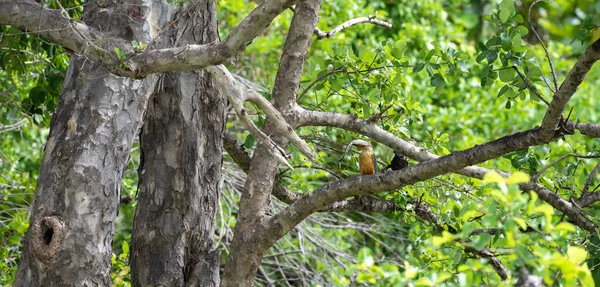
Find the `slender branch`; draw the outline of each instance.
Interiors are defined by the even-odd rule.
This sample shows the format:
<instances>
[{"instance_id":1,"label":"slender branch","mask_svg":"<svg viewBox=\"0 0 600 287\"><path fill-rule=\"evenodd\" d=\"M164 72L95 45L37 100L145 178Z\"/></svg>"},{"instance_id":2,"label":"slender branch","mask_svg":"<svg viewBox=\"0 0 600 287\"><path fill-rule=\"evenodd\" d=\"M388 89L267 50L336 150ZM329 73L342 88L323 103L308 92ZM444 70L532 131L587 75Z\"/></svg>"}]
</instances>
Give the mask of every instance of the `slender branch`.
<instances>
[{"instance_id":1,"label":"slender branch","mask_svg":"<svg viewBox=\"0 0 600 287\"><path fill-rule=\"evenodd\" d=\"M253 103L259 107L272 121L276 130L298 148L300 152L307 156L311 161L315 160L316 156L307 143L303 140L296 134L291 126L286 122L284 118L278 110L273 107L273 105L261 95L253 91L249 91L247 94L247 100Z\"/></svg>"},{"instance_id":2,"label":"slender branch","mask_svg":"<svg viewBox=\"0 0 600 287\"><path fill-rule=\"evenodd\" d=\"M587 159L592 158L599 158L600 156L591 156L579 155L570 153L562 156L550 163L541 168L537 173L530 177L532 181L537 181L537 180L547 169L568 157L585 158Z\"/></svg>"},{"instance_id":3,"label":"slender branch","mask_svg":"<svg viewBox=\"0 0 600 287\"><path fill-rule=\"evenodd\" d=\"M590 174L584 186L582 193L588 193L588 190L591 183L597 171L599 166L600 166L600 162L598 162Z\"/></svg>"},{"instance_id":4,"label":"slender branch","mask_svg":"<svg viewBox=\"0 0 600 287\"><path fill-rule=\"evenodd\" d=\"M13 124L7 125L0 125L0 133L3 133L9 131L18 129L22 126L27 122L27 119L23 119Z\"/></svg>"},{"instance_id":5,"label":"slender branch","mask_svg":"<svg viewBox=\"0 0 600 287\"><path fill-rule=\"evenodd\" d=\"M549 104L549 102L540 94L538 92L529 82L525 76L520 72L516 66L512 66L515 70L519 76L525 84L529 91L532 93L542 101L548 106Z\"/></svg>"},{"instance_id":6,"label":"slender branch","mask_svg":"<svg viewBox=\"0 0 600 287\"><path fill-rule=\"evenodd\" d=\"M343 68L339 68L328 72L322 75L308 85L299 96L298 95L297 101L300 101L303 96L316 84L329 76L337 73L347 71L347 69Z\"/></svg>"},{"instance_id":7,"label":"slender branch","mask_svg":"<svg viewBox=\"0 0 600 287\"><path fill-rule=\"evenodd\" d=\"M370 16L368 17L362 17L349 20L338 26L328 32L324 32L317 28L315 28L314 32L317 36L318 39L329 38L333 36L342 30L355 25L362 23L370 23L376 25L382 26L387 28L391 28L392 24L387 22L376 19L375 16Z\"/></svg>"},{"instance_id":8,"label":"slender branch","mask_svg":"<svg viewBox=\"0 0 600 287\"><path fill-rule=\"evenodd\" d=\"M535 0L530 6L528 10L528 22L531 29L543 48L550 67L551 71L553 77L554 89L553 89L549 87L552 92L558 91L558 86L557 81L558 81L555 70L554 69L553 64L548 51L540 36L539 35L531 22L531 11L532 9L536 4L546 0Z\"/></svg>"}]
</instances>

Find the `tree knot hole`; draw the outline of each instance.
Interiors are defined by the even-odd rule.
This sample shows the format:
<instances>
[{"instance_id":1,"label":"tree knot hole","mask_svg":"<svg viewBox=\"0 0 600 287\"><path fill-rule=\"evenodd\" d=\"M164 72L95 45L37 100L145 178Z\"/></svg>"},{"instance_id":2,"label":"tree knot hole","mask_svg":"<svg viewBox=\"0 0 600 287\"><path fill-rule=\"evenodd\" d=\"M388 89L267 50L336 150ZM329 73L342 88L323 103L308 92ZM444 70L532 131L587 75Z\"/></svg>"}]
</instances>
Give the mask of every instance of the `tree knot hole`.
<instances>
[{"instance_id":1,"label":"tree knot hole","mask_svg":"<svg viewBox=\"0 0 600 287\"><path fill-rule=\"evenodd\" d=\"M33 249L38 258L43 262L48 262L52 260L56 257L57 251L61 244L62 244L65 226L64 222L56 216L45 216L34 221L33 226L32 235Z\"/></svg>"}]
</instances>

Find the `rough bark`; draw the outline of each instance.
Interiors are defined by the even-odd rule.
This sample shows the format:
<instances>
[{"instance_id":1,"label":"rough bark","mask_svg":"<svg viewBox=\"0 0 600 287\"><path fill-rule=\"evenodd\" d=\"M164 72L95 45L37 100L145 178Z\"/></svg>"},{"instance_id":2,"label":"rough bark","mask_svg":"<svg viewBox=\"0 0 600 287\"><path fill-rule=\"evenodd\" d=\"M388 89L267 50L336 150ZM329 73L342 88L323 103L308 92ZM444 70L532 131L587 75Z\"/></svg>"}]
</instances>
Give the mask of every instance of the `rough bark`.
<instances>
[{"instance_id":1,"label":"rough bark","mask_svg":"<svg viewBox=\"0 0 600 287\"><path fill-rule=\"evenodd\" d=\"M140 181L137 207L135 215L130 260L133 286L219 286L219 265L218 254L214 249L213 240L222 166L222 136L224 131L226 101L215 85L212 77L206 70L163 74L156 91L150 100L140 137L141 147ZM206 44L218 41L215 0L204 0L191 3L181 14L177 24L171 32L171 44Z\"/></svg>"},{"instance_id":2,"label":"rough bark","mask_svg":"<svg viewBox=\"0 0 600 287\"><path fill-rule=\"evenodd\" d=\"M31 208L31 219L14 286L109 286L114 221L118 211L122 175L126 166L132 142L139 128L151 89L154 85L155 79L151 77L143 81L117 77L111 74L104 68L82 57L74 56L71 60L64 82L58 105L54 112L33 204ZM87 1L84 20L88 25L102 29L110 23L115 25L111 33L114 37L149 38L144 19L140 18L138 23L131 22L126 15L108 16L107 12L125 8L114 2L101 8L98 1ZM137 5L144 6L140 0Z\"/></svg>"},{"instance_id":3,"label":"rough bark","mask_svg":"<svg viewBox=\"0 0 600 287\"><path fill-rule=\"evenodd\" d=\"M263 255L274 242L274 237L265 233L268 205L273 184L278 167L277 160L270 153L268 148L260 143L251 162L247 181L240 202L240 211L229 255L222 278L224 286L252 286ZM295 103L309 42L318 21L318 12L321 0L310 0L299 3L287 36L273 91L273 103L293 128L295 122L291 115ZM267 120L265 130L268 135L277 130L271 121ZM273 136L274 140L284 148L287 144L287 140L280 136Z\"/></svg>"}]
</instances>

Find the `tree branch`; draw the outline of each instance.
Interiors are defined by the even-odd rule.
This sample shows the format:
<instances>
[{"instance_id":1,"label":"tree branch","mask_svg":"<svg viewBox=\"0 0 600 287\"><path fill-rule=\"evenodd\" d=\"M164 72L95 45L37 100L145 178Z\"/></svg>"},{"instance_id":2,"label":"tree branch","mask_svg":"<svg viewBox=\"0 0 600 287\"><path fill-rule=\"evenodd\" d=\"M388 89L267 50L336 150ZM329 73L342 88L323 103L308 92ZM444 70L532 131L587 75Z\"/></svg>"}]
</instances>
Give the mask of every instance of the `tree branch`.
<instances>
[{"instance_id":1,"label":"tree branch","mask_svg":"<svg viewBox=\"0 0 600 287\"><path fill-rule=\"evenodd\" d=\"M342 30L355 25L362 23L370 23L375 25L382 26L387 28L391 28L392 24L387 22L376 19L375 16L369 16L367 17L362 17L349 20L338 26L328 32L324 32L317 28L315 28L314 32L317 36L317 39L329 38L333 36Z\"/></svg>"},{"instance_id":2,"label":"tree branch","mask_svg":"<svg viewBox=\"0 0 600 287\"><path fill-rule=\"evenodd\" d=\"M258 141L268 147L272 155L280 162L293 169L293 167L287 162L285 150L277 145L272 139L260 130L248 116L247 112L243 106L243 101L249 101L256 104L267 114L275 130L292 142L295 146L313 162L316 157L310 148L294 131L292 127L288 124L280 113L265 99L259 94L252 90L246 89L234 78L224 66L220 65L216 66L210 66L205 69L213 75L217 84L226 95L230 103L246 127Z\"/></svg>"},{"instance_id":3,"label":"tree branch","mask_svg":"<svg viewBox=\"0 0 600 287\"><path fill-rule=\"evenodd\" d=\"M569 73L553 97L551 101L541 125L542 137L544 140L548 140L554 137L559 123L562 118L562 114L567 104L593 65L600 57L600 39L598 39L583 53Z\"/></svg>"},{"instance_id":4,"label":"tree branch","mask_svg":"<svg viewBox=\"0 0 600 287\"><path fill-rule=\"evenodd\" d=\"M479 257L489 259L490 263L496 272L502 279L502 280L506 280L508 277L509 270L501 263L499 259L487 249L484 249L480 250L470 247L465 247L465 251L473 254Z\"/></svg>"},{"instance_id":5,"label":"tree branch","mask_svg":"<svg viewBox=\"0 0 600 287\"><path fill-rule=\"evenodd\" d=\"M341 200L333 203L320 212L393 212L399 210L404 210L404 208L398 206L394 201L390 200L389 201L376 199L364 198L358 198L360 199L348 200ZM227 152L241 169L247 174L250 167L251 158L245 150L242 145L240 145L232 134L227 131L224 135L224 147ZM297 200L301 195L287 189L283 184L276 182L273 187L272 195L281 201L287 204L291 204Z\"/></svg>"},{"instance_id":6,"label":"tree branch","mask_svg":"<svg viewBox=\"0 0 600 287\"><path fill-rule=\"evenodd\" d=\"M136 54L131 44L123 39L108 37L79 21L72 19L56 10L47 9L35 2L27 0L0 0L0 24L13 26L23 31L36 34L77 53L85 56L108 69L116 75L137 78L142 78L152 73L197 70L207 66L219 64L243 51L252 41L266 29L275 17L295 3L297 0L265 0L252 11L231 33L224 42L208 44L150 50ZM115 52L115 48L121 49L124 55L133 55L127 59L119 59ZM43 28L38 25L43 22Z\"/></svg>"},{"instance_id":7,"label":"tree branch","mask_svg":"<svg viewBox=\"0 0 600 287\"><path fill-rule=\"evenodd\" d=\"M553 64L548 51L540 36L539 35L531 22L531 11L532 9L536 4L546 0L535 0L530 6L528 10L528 22L531 29L534 34L541 45L544 51L550 67L551 71L553 77L554 89L552 87L548 86L552 92L554 92L559 89L558 88L557 83L558 81ZM542 77L545 79L543 75L542 73Z\"/></svg>"},{"instance_id":8,"label":"tree branch","mask_svg":"<svg viewBox=\"0 0 600 287\"><path fill-rule=\"evenodd\" d=\"M568 130L572 131L576 130L580 131L580 133L587 136L591 138L600 138L600 124L586 123L580 123L568 122L567 125Z\"/></svg>"}]
</instances>

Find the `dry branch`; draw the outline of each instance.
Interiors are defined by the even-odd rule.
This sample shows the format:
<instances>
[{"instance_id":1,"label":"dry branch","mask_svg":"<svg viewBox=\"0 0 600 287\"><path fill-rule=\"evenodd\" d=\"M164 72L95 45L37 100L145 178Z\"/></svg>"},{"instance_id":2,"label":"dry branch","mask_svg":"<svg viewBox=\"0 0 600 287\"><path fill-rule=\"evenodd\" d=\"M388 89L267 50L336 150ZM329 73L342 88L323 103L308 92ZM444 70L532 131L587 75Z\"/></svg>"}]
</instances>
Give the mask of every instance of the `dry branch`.
<instances>
[{"instance_id":1,"label":"dry branch","mask_svg":"<svg viewBox=\"0 0 600 287\"><path fill-rule=\"evenodd\" d=\"M374 16L370 16L366 17L362 17L349 20L340 25L328 32L324 32L318 28L315 28L314 32L317 36L318 39L329 38L333 36L342 30L355 25L362 23L370 23L375 25L382 26L387 28L391 28L392 24L378 19Z\"/></svg>"},{"instance_id":2,"label":"dry branch","mask_svg":"<svg viewBox=\"0 0 600 287\"><path fill-rule=\"evenodd\" d=\"M282 115L265 99L259 94L253 91L245 89L231 74L223 65L206 67L206 70L213 75L215 80L227 97L230 103L246 127L259 142L269 147L271 154L280 162L293 169L293 167L287 162L285 150L277 145L273 140L259 129L249 117L247 112L243 106L244 101L249 101L254 103L262 109L272 121L278 132L289 140L304 154L314 162L315 156L310 148L294 131L285 121Z\"/></svg>"}]
</instances>

